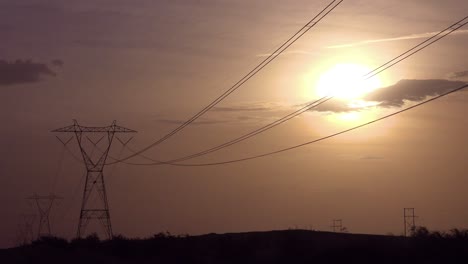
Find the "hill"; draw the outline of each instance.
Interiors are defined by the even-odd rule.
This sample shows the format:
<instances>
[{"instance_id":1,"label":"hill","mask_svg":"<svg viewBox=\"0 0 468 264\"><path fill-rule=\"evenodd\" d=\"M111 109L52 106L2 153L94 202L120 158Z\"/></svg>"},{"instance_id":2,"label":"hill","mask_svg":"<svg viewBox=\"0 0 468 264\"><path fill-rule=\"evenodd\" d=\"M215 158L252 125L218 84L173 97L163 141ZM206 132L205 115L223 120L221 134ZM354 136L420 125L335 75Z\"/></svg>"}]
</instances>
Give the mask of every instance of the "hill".
<instances>
[{"instance_id":1,"label":"hill","mask_svg":"<svg viewBox=\"0 0 468 264\"><path fill-rule=\"evenodd\" d=\"M0 263L159 263L468 263L468 241L467 237L422 236L409 238L393 236L334 233L301 230L286 230L280 231L216 234L211 234L196 236L174 236L159 234L147 239L127 239L119 236L111 241L101 241L95 236L69 242L60 238L46 237L25 246L0 251Z\"/></svg>"}]
</instances>

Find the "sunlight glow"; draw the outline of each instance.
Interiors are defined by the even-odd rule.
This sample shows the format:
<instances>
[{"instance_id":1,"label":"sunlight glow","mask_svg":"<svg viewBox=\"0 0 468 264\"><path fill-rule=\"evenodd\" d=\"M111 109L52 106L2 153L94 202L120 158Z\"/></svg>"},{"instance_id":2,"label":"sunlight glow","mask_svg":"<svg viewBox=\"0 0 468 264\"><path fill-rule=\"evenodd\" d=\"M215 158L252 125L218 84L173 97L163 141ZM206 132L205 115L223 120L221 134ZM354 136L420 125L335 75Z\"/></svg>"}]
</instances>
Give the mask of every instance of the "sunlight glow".
<instances>
[{"instance_id":1,"label":"sunlight glow","mask_svg":"<svg viewBox=\"0 0 468 264\"><path fill-rule=\"evenodd\" d=\"M365 79L365 75L371 71L368 67L357 64L337 64L321 75L316 86L316 92L319 97L332 96L339 99L350 100L357 99L372 91L381 87L382 83L378 76L375 76L369 79Z\"/></svg>"},{"instance_id":2,"label":"sunlight glow","mask_svg":"<svg viewBox=\"0 0 468 264\"><path fill-rule=\"evenodd\" d=\"M315 71L310 72L304 76L304 89L303 96L312 100L329 96L335 97L328 104L335 103L337 107L335 112L332 106L329 111L324 111L310 112L310 116L305 118L312 120L318 118L329 122L323 122L321 126L317 126L315 121L311 123L311 129L317 132L321 135L326 135L331 133L367 122L376 118L380 114L381 110L379 106L380 102L372 101L368 101L365 96L369 93L383 87L388 84L384 74L380 74L367 79L365 75L369 73L374 69L366 66L374 64L361 59L342 60L341 58L331 62L326 62ZM376 130L377 134L381 133L381 131ZM362 135L365 137L370 135Z\"/></svg>"}]
</instances>

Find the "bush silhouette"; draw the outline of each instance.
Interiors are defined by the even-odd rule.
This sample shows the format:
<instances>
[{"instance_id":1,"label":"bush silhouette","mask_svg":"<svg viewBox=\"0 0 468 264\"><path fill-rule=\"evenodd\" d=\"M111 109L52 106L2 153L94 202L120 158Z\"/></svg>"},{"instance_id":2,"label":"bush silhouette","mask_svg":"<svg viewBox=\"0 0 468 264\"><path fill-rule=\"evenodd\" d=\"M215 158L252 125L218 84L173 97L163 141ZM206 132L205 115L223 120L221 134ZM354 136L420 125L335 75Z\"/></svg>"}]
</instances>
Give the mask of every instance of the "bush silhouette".
<instances>
[{"instance_id":1,"label":"bush silhouette","mask_svg":"<svg viewBox=\"0 0 468 264\"><path fill-rule=\"evenodd\" d=\"M49 236L42 236L35 240L30 243L34 246L39 245L45 245L53 247L62 248L64 248L68 246L68 242L66 239L54 236L47 235Z\"/></svg>"},{"instance_id":2,"label":"bush silhouette","mask_svg":"<svg viewBox=\"0 0 468 264\"><path fill-rule=\"evenodd\" d=\"M101 241L96 233L94 233L89 235L85 238L76 238L71 241L71 244L72 246L89 248L90 247L95 247L99 245Z\"/></svg>"},{"instance_id":3,"label":"bush silhouette","mask_svg":"<svg viewBox=\"0 0 468 264\"><path fill-rule=\"evenodd\" d=\"M417 227L412 228L411 232L411 236L413 237L420 238L427 238L431 236L431 234L427 227L421 226L419 226Z\"/></svg>"}]
</instances>

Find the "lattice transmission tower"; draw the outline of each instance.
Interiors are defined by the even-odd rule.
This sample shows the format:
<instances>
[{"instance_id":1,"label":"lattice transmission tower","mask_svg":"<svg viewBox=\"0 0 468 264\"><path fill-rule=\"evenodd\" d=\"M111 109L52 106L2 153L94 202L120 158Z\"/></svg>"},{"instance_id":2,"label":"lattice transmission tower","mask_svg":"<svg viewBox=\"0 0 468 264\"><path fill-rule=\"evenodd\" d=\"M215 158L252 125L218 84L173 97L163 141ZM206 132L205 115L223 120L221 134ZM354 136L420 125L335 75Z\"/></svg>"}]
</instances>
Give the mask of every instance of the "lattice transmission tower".
<instances>
[{"instance_id":1,"label":"lattice transmission tower","mask_svg":"<svg viewBox=\"0 0 468 264\"><path fill-rule=\"evenodd\" d=\"M39 238L43 236L51 235L51 231L50 220L49 216L54 203L57 199L58 200L63 198L52 194L46 196L42 196L35 194L26 198L30 200L34 200L38 210L39 214L39 221L38 226L37 237Z\"/></svg>"},{"instance_id":2,"label":"lattice transmission tower","mask_svg":"<svg viewBox=\"0 0 468 264\"><path fill-rule=\"evenodd\" d=\"M404 235L405 237L410 235L413 231L414 232L416 226L415 219L417 217L415 214L415 208L405 208L403 209L404 227Z\"/></svg>"},{"instance_id":3,"label":"lattice transmission tower","mask_svg":"<svg viewBox=\"0 0 468 264\"><path fill-rule=\"evenodd\" d=\"M111 221L103 171L106 164L107 159L114 137L116 133L136 133L136 131L116 125L116 120L110 126L100 127L88 127L79 125L77 121L73 120L74 124L70 126L65 127L54 130L51 132L74 133L87 171L86 176L77 231L77 237L80 238L85 232L88 225L91 220L97 220L102 224L105 234L109 240L113 238ZM99 137L93 140L93 135Z\"/></svg>"},{"instance_id":4,"label":"lattice transmission tower","mask_svg":"<svg viewBox=\"0 0 468 264\"><path fill-rule=\"evenodd\" d=\"M26 245L28 244L35 239L33 227L35 223L36 219L36 214L21 214L20 216L20 220L18 224L17 237L17 243L19 246L22 245Z\"/></svg>"},{"instance_id":5,"label":"lattice transmission tower","mask_svg":"<svg viewBox=\"0 0 468 264\"><path fill-rule=\"evenodd\" d=\"M332 228L332 232L342 232L343 228L342 221L342 219L333 219L332 222L333 223L331 227Z\"/></svg>"}]
</instances>

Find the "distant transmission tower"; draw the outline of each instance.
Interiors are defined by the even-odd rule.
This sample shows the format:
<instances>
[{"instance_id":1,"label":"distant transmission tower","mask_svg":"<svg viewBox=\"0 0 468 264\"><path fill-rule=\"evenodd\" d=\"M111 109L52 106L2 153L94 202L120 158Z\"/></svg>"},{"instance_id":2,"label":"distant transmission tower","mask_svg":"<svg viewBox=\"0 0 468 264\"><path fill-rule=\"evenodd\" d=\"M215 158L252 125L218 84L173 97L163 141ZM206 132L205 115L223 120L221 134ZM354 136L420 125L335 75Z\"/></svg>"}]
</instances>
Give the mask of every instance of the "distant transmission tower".
<instances>
[{"instance_id":1,"label":"distant transmission tower","mask_svg":"<svg viewBox=\"0 0 468 264\"><path fill-rule=\"evenodd\" d=\"M343 230L342 219L333 219L333 223L331 227L333 232L342 232Z\"/></svg>"},{"instance_id":2,"label":"distant transmission tower","mask_svg":"<svg viewBox=\"0 0 468 264\"><path fill-rule=\"evenodd\" d=\"M78 143L87 172L83 194L77 233L78 238L82 237L90 220L97 220L103 225L104 231L108 238L111 239L113 235L105 184L103 171L114 137L115 133L135 133L136 131L116 125L116 120L110 126L102 127L87 127L79 125L77 121L73 120L74 124L70 126L65 127L54 130L51 132L57 132L74 133ZM86 135L103 135L94 141ZM94 150L97 148L99 153L93 156ZM98 149L98 144L102 145L102 149ZM99 201L95 203L91 197ZM87 141L83 140L85 133Z\"/></svg>"},{"instance_id":3,"label":"distant transmission tower","mask_svg":"<svg viewBox=\"0 0 468 264\"><path fill-rule=\"evenodd\" d=\"M40 196L36 194L33 195L27 198L27 199L36 201L35 202L39 213L39 219L37 237L39 238L42 236L47 235L51 235L50 219L49 218L50 213L55 200L62 199L62 198L53 194L52 194L45 196Z\"/></svg>"},{"instance_id":4,"label":"distant transmission tower","mask_svg":"<svg viewBox=\"0 0 468 264\"><path fill-rule=\"evenodd\" d=\"M405 237L409 235L415 228L415 217L416 219L415 212L415 208L404 208L404 215L403 213L404 221L404 235Z\"/></svg>"},{"instance_id":5,"label":"distant transmission tower","mask_svg":"<svg viewBox=\"0 0 468 264\"><path fill-rule=\"evenodd\" d=\"M18 245L26 245L35 239L33 228L36 219L36 215L34 214L21 214L20 217L20 221L18 227Z\"/></svg>"}]
</instances>

